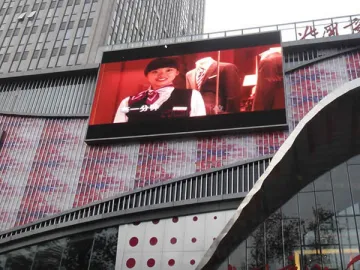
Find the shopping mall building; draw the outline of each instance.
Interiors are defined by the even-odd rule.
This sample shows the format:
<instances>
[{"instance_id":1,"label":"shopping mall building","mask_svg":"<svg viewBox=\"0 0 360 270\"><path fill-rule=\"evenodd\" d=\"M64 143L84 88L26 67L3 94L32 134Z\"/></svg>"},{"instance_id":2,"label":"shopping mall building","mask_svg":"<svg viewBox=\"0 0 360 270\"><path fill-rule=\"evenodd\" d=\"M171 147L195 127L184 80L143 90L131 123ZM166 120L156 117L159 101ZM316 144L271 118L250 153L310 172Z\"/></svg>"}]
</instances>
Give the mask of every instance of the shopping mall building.
<instances>
[{"instance_id":1,"label":"shopping mall building","mask_svg":"<svg viewBox=\"0 0 360 270\"><path fill-rule=\"evenodd\" d=\"M359 269L360 262L360 15L208 34L203 34L204 0L163 1L31 0L5 0L0 3L0 263L0 269L229 269ZM228 36L251 37L268 33L281 33L282 63L286 118L285 124L233 130L225 133L185 134L159 138L131 139L101 143L90 143L86 141L103 55L129 50L215 40L225 41ZM240 78L243 89L250 86L244 83L246 74Z\"/></svg>"}]
</instances>

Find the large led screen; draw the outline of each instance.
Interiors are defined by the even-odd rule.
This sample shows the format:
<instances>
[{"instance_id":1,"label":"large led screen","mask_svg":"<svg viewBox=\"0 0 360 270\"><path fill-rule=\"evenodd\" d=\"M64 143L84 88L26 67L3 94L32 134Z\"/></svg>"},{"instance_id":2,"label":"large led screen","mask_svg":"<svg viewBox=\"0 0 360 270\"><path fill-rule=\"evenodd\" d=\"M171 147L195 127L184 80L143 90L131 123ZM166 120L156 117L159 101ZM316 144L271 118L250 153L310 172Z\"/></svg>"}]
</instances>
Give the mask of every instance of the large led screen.
<instances>
[{"instance_id":1,"label":"large led screen","mask_svg":"<svg viewBox=\"0 0 360 270\"><path fill-rule=\"evenodd\" d=\"M87 143L96 142L110 142L123 139L134 139L154 137L194 135L217 132L228 133L232 131L247 131L257 129L286 127L285 106L282 60L282 52L280 44L280 32L269 33L192 42L135 49L105 52L103 57L98 76L98 80L86 139Z\"/></svg>"}]
</instances>

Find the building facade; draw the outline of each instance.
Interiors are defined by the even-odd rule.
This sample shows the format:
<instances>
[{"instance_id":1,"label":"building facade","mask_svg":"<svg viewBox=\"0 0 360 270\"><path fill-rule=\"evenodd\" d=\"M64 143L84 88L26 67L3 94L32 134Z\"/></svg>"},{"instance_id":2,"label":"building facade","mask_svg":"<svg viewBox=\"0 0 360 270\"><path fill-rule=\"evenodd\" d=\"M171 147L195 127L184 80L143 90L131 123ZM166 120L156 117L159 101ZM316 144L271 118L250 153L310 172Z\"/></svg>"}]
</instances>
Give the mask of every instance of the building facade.
<instances>
[{"instance_id":1,"label":"building facade","mask_svg":"<svg viewBox=\"0 0 360 270\"><path fill-rule=\"evenodd\" d=\"M357 83L360 76L360 54L357 34L283 43L286 108L289 129L285 131L268 131L229 135L119 144L104 146L89 146L84 143L85 134L96 82L97 66L84 62L82 67L61 72L41 70L32 73L10 72L14 60L7 64L0 81L0 195L0 269L125 269L234 269L354 269L358 267L359 245L359 154L357 146L359 110L350 101L321 105L331 110L326 113L314 113L318 103L334 96L344 84ZM274 170L276 164L283 164L276 158L287 151L283 149L298 142L308 142L297 149L311 146L308 158L289 163L299 166ZM124 41L121 28L123 16L117 23L116 14L112 26L102 33L104 38L94 36L87 49L92 58L91 47ZM252 204L254 191L268 179L279 179L266 187L274 187L274 193L262 192L273 202L279 200L279 205L268 203ZM304 125L307 115L326 116L326 121L307 120L319 129L306 129L307 138L298 137L296 131ZM192 25L192 16L185 15L192 9L193 1L182 1L185 10L179 13L178 25ZM89 4L88 17L97 1L64 1L63 11L75 10L76 6ZM303 173L310 172L310 168L322 168L300 185L294 179L304 179L302 174L291 175L284 173L301 167ZM255 215L243 217L237 208L241 202L248 202ZM220 246L226 234L233 239L231 248L213 254ZM306 160L325 160L324 155L339 162L313 165ZM344 140L353 144L321 147L322 138L329 144ZM229 229L243 221L249 226L235 234ZM344 149L348 151L319 155L321 149ZM16 13L15 2L7 1L6 10L13 8L8 15ZM356 105L360 95L355 87L350 98ZM113 12L118 15L122 1L117 1ZM139 12L145 12L139 1L130 1L131 5L142 7ZM143 38L163 38L170 27L159 36L147 36ZM163 16L158 8L148 16ZM94 9L94 13L104 12L106 5ZM280 183L294 188L290 194ZM42 10L50 10L51 3L47 3ZM148 23L139 22L139 29ZM201 20L196 13L193 20ZM17 50L10 53L14 59ZM134 31L134 38L141 37ZM41 10L40 1L36 11ZM285 199L278 194L290 196Z\"/></svg>"},{"instance_id":2,"label":"building facade","mask_svg":"<svg viewBox=\"0 0 360 270\"><path fill-rule=\"evenodd\" d=\"M110 25L108 37L105 45L110 45L147 40L163 39L173 37L194 34L199 34L203 32L204 20L205 1L194 1L186 0L172 1L168 0L162 1L125 1L115 1L114 9Z\"/></svg>"},{"instance_id":3,"label":"building facade","mask_svg":"<svg viewBox=\"0 0 360 270\"><path fill-rule=\"evenodd\" d=\"M203 29L204 13L204 1L191 1L187 0L169 1L149 0L145 1L115 0L108 1L86 0L65 0L58 1L42 0L4 0L0 5L0 74L32 72L49 68L62 68L95 64L98 48L101 46L147 40L201 33Z\"/></svg>"}]
</instances>

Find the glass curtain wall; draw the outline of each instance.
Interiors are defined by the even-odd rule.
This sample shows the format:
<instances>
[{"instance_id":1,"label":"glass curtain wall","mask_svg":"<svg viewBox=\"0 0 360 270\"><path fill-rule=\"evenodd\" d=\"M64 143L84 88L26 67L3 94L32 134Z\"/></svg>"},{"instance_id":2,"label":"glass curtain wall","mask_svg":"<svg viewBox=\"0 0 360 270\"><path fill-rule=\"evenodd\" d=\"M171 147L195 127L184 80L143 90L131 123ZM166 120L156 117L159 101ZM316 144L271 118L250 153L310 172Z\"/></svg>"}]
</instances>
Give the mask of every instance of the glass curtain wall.
<instances>
[{"instance_id":1,"label":"glass curtain wall","mask_svg":"<svg viewBox=\"0 0 360 270\"><path fill-rule=\"evenodd\" d=\"M340 165L320 177L301 191L274 213L249 236L228 258L219 269L242 270L249 269L253 270L292 269L304 269L308 270L317 269L347 269L351 270L360 269L359 235L360 223L360 210L359 206L360 196L360 159L358 155L346 163Z\"/></svg>"},{"instance_id":2,"label":"glass curtain wall","mask_svg":"<svg viewBox=\"0 0 360 270\"><path fill-rule=\"evenodd\" d=\"M115 269L115 264L118 233L118 227L104 229L100 231L80 234L47 242L13 251L0 255L0 270L47 270L51 269L70 270L96 270L101 269L108 270Z\"/></svg>"}]
</instances>

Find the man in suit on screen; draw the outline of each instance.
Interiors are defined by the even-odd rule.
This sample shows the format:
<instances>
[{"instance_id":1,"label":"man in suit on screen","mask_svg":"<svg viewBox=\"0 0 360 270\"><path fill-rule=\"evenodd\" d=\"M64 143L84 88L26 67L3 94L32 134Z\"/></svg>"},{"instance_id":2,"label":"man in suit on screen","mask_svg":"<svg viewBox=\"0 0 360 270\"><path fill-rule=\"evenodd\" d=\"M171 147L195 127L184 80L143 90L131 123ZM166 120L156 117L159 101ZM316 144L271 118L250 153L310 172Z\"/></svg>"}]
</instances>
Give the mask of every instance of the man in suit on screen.
<instances>
[{"instance_id":1,"label":"man in suit on screen","mask_svg":"<svg viewBox=\"0 0 360 270\"><path fill-rule=\"evenodd\" d=\"M197 61L195 69L189 71L186 75L186 88L199 90L203 97L205 103L207 115L214 114L221 112L226 113L240 112L240 78L238 70L234 64L221 62L219 63L210 57L206 57ZM219 80L218 99L218 104L216 104L217 84L217 80ZM219 75L218 72L218 64L219 66Z\"/></svg>"},{"instance_id":2,"label":"man in suit on screen","mask_svg":"<svg viewBox=\"0 0 360 270\"><path fill-rule=\"evenodd\" d=\"M282 57L281 48L277 47L276 48L272 48L260 54L260 58L258 70L258 74L253 106L254 111L268 110L285 109L285 99L283 78L282 61Z\"/></svg>"}]
</instances>

